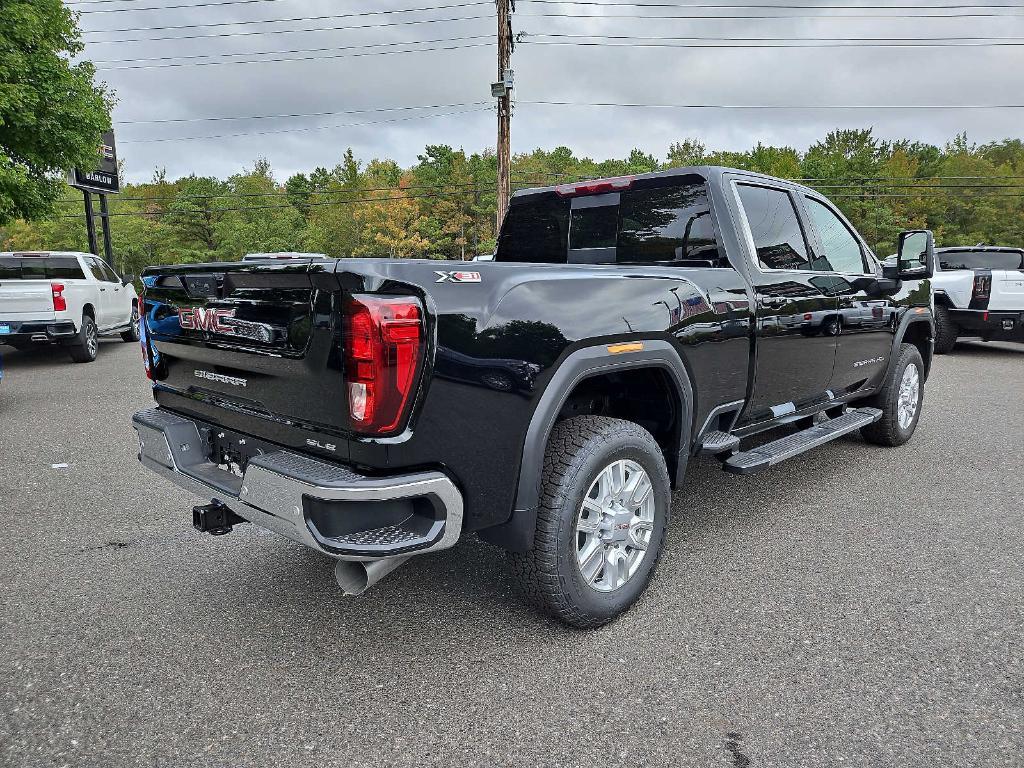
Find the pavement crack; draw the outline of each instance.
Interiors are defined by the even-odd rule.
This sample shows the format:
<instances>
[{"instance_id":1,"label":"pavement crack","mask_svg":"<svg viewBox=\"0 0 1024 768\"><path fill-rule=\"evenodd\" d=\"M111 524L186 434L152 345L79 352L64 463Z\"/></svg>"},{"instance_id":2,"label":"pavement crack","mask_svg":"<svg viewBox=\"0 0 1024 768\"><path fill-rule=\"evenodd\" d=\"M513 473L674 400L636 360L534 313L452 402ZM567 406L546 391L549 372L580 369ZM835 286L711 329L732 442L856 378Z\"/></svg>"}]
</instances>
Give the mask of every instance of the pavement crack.
<instances>
[{"instance_id":1,"label":"pavement crack","mask_svg":"<svg viewBox=\"0 0 1024 768\"><path fill-rule=\"evenodd\" d=\"M123 541L119 540L108 540L107 542L87 547L81 548L80 552L85 552L101 550L125 548L131 546L134 542Z\"/></svg>"},{"instance_id":2,"label":"pavement crack","mask_svg":"<svg viewBox=\"0 0 1024 768\"><path fill-rule=\"evenodd\" d=\"M742 743L742 734L738 732L728 732L726 735L725 749L730 754L733 768L748 768L751 764L750 758L741 751L740 747Z\"/></svg>"}]
</instances>

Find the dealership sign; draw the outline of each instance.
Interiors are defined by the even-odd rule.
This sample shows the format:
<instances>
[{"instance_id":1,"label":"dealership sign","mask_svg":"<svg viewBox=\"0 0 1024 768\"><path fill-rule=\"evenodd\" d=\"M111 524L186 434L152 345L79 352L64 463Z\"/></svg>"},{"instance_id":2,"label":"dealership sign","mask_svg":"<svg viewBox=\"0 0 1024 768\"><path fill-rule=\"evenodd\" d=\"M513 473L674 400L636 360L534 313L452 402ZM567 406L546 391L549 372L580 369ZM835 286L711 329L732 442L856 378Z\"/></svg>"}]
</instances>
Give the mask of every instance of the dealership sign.
<instances>
[{"instance_id":1,"label":"dealership sign","mask_svg":"<svg viewBox=\"0 0 1024 768\"><path fill-rule=\"evenodd\" d=\"M95 169L87 170L75 169L69 173L68 183L72 187L91 192L104 193L116 193L120 192L118 169L114 134L112 130L102 134L102 142L98 148L99 156L99 163Z\"/></svg>"}]
</instances>

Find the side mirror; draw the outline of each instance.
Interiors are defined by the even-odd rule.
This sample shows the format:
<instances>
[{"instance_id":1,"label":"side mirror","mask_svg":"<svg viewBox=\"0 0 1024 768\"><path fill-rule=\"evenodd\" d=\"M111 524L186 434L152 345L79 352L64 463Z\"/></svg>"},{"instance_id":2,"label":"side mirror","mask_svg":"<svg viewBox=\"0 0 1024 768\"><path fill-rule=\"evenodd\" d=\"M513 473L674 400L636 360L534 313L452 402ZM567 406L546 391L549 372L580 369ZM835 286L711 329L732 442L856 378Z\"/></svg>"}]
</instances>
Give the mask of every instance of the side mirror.
<instances>
[{"instance_id":1,"label":"side mirror","mask_svg":"<svg viewBox=\"0 0 1024 768\"><path fill-rule=\"evenodd\" d=\"M911 280L931 278L934 274L935 252L933 232L927 230L903 231L899 236L894 279L905 280Z\"/></svg>"},{"instance_id":2,"label":"side mirror","mask_svg":"<svg viewBox=\"0 0 1024 768\"><path fill-rule=\"evenodd\" d=\"M131 284L135 281L135 275L122 275L122 285L127 286Z\"/></svg>"}]
</instances>

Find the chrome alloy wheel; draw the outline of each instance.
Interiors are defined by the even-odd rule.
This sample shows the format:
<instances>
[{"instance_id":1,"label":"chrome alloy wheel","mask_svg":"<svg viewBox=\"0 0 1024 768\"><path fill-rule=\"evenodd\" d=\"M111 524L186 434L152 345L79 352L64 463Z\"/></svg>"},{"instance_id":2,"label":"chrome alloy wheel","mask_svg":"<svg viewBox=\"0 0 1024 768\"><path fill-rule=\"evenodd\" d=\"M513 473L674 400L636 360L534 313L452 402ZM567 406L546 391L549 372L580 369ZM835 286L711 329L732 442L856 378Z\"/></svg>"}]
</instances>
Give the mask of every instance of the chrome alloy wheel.
<instances>
[{"instance_id":1,"label":"chrome alloy wheel","mask_svg":"<svg viewBox=\"0 0 1024 768\"><path fill-rule=\"evenodd\" d=\"M586 494L578 514L576 524L576 550L577 564L584 579L595 591L610 592L623 586L637 571L645 556L653 534L655 505L653 485L647 473L636 461L621 459L613 462L602 469Z\"/></svg>"},{"instance_id":2,"label":"chrome alloy wheel","mask_svg":"<svg viewBox=\"0 0 1024 768\"><path fill-rule=\"evenodd\" d=\"M95 324L93 323L88 325L86 332L86 344L88 352L91 357L96 357L98 350L98 333Z\"/></svg>"},{"instance_id":3,"label":"chrome alloy wheel","mask_svg":"<svg viewBox=\"0 0 1024 768\"><path fill-rule=\"evenodd\" d=\"M917 366L911 362L906 368L902 377L899 389L897 408L898 423L902 429L908 429L914 420L920 400L920 377Z\"/></svg>"}]
</instances>

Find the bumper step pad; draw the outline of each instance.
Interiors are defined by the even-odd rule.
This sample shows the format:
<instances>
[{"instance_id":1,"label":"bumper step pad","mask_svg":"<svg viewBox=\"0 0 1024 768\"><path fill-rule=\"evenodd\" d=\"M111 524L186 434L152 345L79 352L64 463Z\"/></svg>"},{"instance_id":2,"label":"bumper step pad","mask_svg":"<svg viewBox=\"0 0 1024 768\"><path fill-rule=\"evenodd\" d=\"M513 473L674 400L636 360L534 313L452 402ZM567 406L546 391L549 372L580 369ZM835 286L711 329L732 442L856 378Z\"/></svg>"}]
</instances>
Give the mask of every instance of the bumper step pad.
<instances>
[{"instance_id":1,"label":"bumper step pad","mask_svg":"<svg viewBox=\"0 0 1024 768\"><path fill-rule=\"evenodd\" d=\"M881 418L882 412L878 409L865 407L849 410L842 415L750 450L734 454L723 463L723 468L730 473L744 475L758 472L873 423Z\"/></svg>"}]
</instances>

